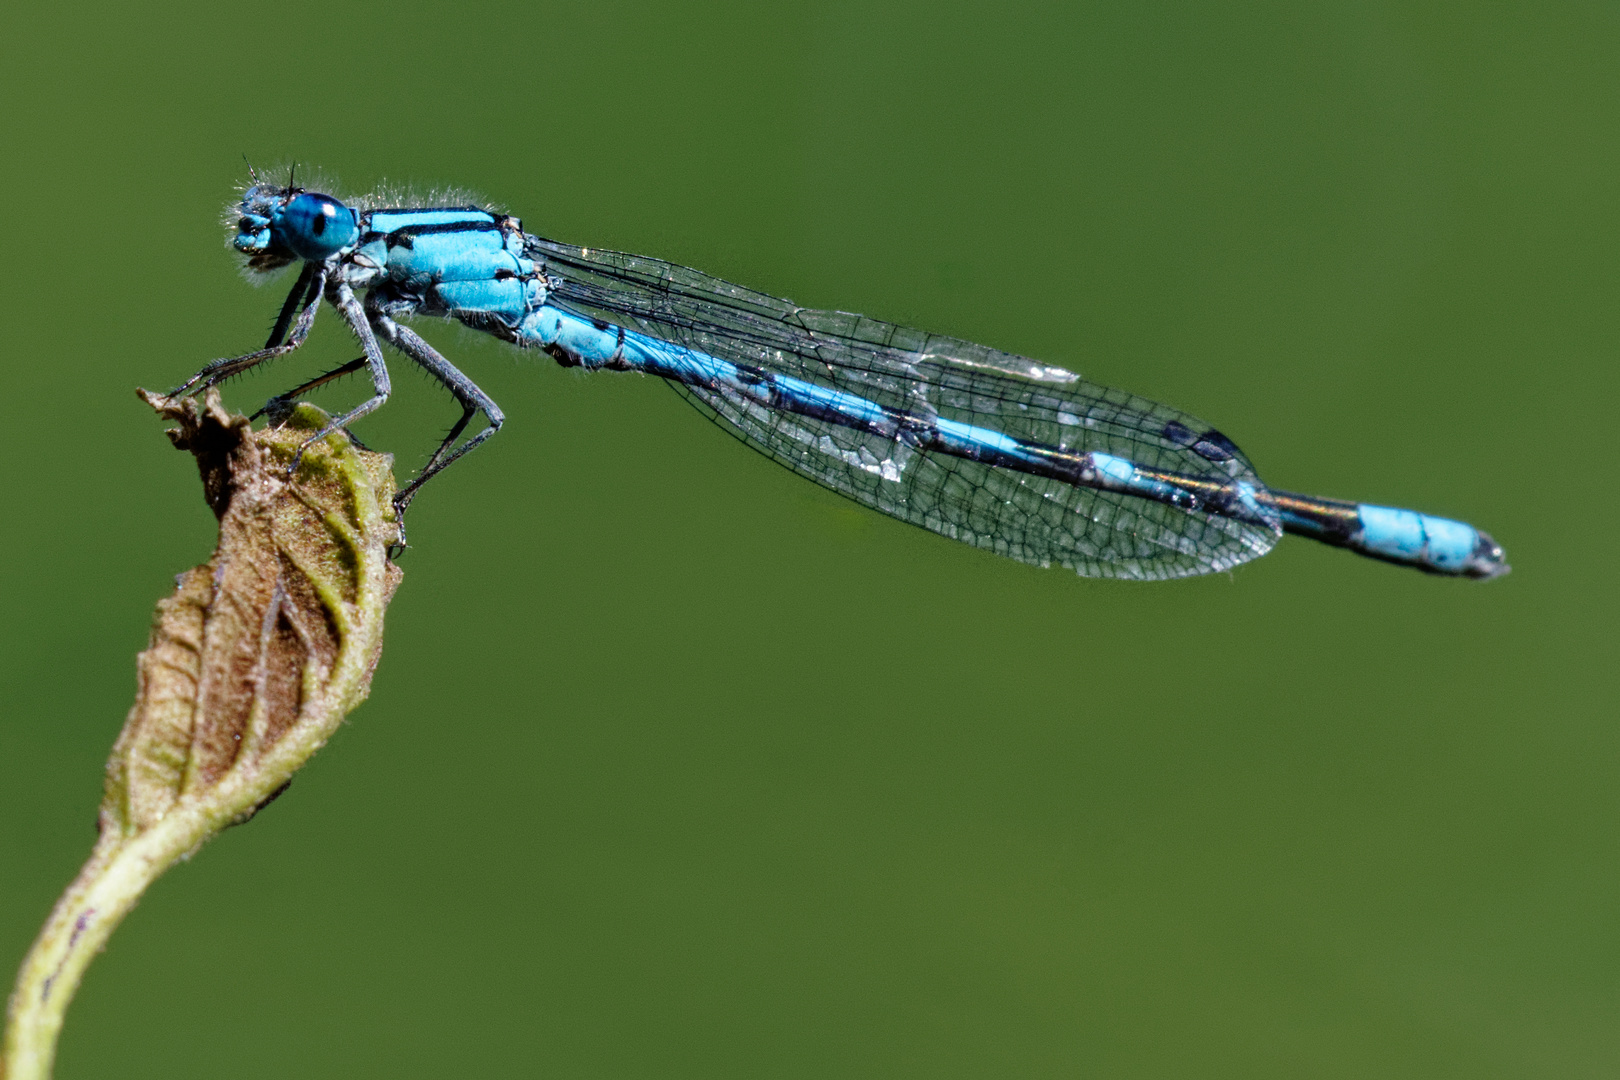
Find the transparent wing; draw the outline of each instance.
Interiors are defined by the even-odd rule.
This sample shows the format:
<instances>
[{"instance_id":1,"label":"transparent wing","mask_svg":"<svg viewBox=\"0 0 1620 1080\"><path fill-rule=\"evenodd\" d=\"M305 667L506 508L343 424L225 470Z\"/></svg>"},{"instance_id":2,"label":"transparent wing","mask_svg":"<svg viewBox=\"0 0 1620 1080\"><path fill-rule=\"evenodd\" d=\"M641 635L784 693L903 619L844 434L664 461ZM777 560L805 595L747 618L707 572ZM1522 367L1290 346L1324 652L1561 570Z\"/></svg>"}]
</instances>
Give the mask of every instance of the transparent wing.
<instances>
[{"instance_id":1,"label":"transparent wing","mask_svg":"<svg viewBox=\"0 0 1620 1080\"><path fill-rule=\"evenodd\" d=\"M581 248L530 236L525 253L544 267L550 304L693 350L851 393L897 411L993 429L1011 437L1076 453L1102 451L1144 466L1217 481L1260 484L1249 462L1228 439L1188 414L1020 356L847 313L806 309L681 266L645 257ZM957 457L813 417L773 410L724 387L672 383L701 411L744 442L803 476L896 518L1024 562L1068 566L1084 576L1159 579L1225 570L1267 552L1281 532L1259 525Z\"/></svg>"}]
</instances>

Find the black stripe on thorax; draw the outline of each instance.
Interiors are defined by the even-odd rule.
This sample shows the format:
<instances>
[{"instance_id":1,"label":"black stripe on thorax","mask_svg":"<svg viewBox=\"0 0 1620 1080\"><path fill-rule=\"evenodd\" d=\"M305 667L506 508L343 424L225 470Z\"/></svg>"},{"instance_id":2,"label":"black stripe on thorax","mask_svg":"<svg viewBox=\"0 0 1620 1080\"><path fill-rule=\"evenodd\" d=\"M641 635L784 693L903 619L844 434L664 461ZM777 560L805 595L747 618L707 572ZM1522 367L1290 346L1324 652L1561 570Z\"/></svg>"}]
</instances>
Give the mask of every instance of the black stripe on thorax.
<instances>
[{"instance_id":1,"label":"black stripe on thorax","mask_svg":"<svg viewBox=\"0 0 1620 1080\"><path fill-rule=\"evenodd\" d=\"M378 230L369 230L361 237L361 246L384 238L391 247L413 248L413 238L420 236L466 232L501 232L499 221L465 221L404 226L386 233Z\"/></svg>"}]
</instances>

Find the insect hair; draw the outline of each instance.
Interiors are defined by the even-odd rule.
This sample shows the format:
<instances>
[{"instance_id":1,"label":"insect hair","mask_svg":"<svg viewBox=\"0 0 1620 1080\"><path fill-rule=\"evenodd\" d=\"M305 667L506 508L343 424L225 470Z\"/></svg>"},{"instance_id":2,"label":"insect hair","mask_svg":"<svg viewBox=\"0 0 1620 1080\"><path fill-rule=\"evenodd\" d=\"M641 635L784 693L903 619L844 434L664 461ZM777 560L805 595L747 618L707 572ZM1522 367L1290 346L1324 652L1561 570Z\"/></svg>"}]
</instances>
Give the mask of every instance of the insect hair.
<instances>
[{"instance_id":1,"label":"insect hair","mask_svg":"<svg viewBox=\"0 0 1620 1080\"><path fill-rule=\"evenodd\" d=\"M231 246L242 212L242 204L248 192L258 186L292 183L296 190L326 194L361 212L385 208L474 207L496 213L500 210L469 189L449 186L426 187L413 184L383 181L362 194L348 195L335 175L303 163L279 162L267 167L256 167L249 163L247 179L240 186L240 194L223 208L221 219L227 246ZM261 257L243 262L241 272L246 279L256 284L262 284L277 276L290 263L270 264Z\"/></svg>"}]
</instances>

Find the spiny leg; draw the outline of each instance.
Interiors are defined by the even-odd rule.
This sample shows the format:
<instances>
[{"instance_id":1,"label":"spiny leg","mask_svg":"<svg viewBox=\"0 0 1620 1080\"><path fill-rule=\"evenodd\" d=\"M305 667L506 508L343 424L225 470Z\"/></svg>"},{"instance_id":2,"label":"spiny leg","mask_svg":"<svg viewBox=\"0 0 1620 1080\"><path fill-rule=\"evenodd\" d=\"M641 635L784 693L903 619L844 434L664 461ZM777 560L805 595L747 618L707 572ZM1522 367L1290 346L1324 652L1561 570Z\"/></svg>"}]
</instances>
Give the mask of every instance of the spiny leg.
<instances>
[{"instance_id":1,"label":"spiny leg","mask_svg":"<svg viewBox=\"0 0 1620 1080\"><path fill-rule=\"evenodd\" d=\"M387 401L391 392L390 378L381 350L368 322L365 312L347 284L339 282L328 299L345 319L360 342L365 354L362 361L369 367L374 387L374 395L350 411L329 421L324 427L303 442L289 467L289 474L295 472L309 446L340 430L377 409Z\"/></svg>"},{"instance_id":2,"label":"spiny leg","mask_svg":"<svg viewBox=\"0 0 1620 1080\"><path fill-rule=\"evenodd\" d=\"M288 340L242 356L211 361L182 386L171 392L170 397L178 397L191 393L200 386L205 389L230 376L246 370L258 364L289 353L301 346L308 334L319 307L318 299L326 279L325 267L315 267L312 279L308 281L301 275L284 307L284 313L294 305L294 297L302 297L304 305Z\"/></svg>"},{"instance_id":3,"label":"spiny leg","mask_svg":"<svg viewBox=\"0 0 1620 1080\"><path fill-rule=\"evenodd\" d=\"M394 504L400 517L403 538L403 516L413 498L427 480L492 436L503 424L504 416L498 405L471 380L413 331L378 313L372 312L372 324L382 336L446 387L463 407L464 413L416 477L394 497ZM473 416L481 410L489 421L487 426L461 446L451 449Z\"/></svg>"},{"instance_id":4,"label":"spiny leg","mask_svg":"<svg viewBox=\"0 0 1620 1080\"><path fill-rule=\"evenodd\" d=\"M269 399L263 407L249 417L254 420L261 416L268 415L273 422L281 422L289 412L293 401L304 394L325 384L366 367L368 363L367 356L362 356L343 365L327 373L309 380L297 387Z\"/></svg>"},{"instance_id":5,"label":"spiny leg","mask_svg":"<svg viewBox=\"0 0 1620 1080\"><path fill-rule=\"evenodd\" d=\"M270 349L282 344L295 312L301 304L306 307L317 300L321 291L321 284L315 280L316 264L305 262L293 289L286 299L267 340L265 348Z\"/></svg>"}]
</instances>

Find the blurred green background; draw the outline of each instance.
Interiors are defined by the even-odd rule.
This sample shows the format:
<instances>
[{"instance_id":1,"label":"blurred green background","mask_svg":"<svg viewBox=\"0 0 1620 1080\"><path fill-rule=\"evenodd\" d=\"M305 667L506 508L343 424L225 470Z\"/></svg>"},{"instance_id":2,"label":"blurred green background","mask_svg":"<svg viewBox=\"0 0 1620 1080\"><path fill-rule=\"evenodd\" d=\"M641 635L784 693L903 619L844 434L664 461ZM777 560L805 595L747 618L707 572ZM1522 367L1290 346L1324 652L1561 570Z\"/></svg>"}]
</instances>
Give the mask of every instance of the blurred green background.
<instances>
[{"instance_id":1,"label":"blurred green background","mask_svg":"<svg viewBox=\"0 0 1620 1080\"><path fill-rule=\"evenodd\" d=\"M382 181L467 185L555 238L660 255L813 305L858 310L1026 353L1195 412L1235 438L1274 485L1461 516L1496 534L1516 571L1489 585L1434 579L1295 540L1230 576L1154 585L1099 583L1010 563L858 509L746 451L649 378L574 373L448 325L424 331L506 408L508 428L420 498L374 695L274 807L160 880L89 973L60 1047L59 1077L1609 1077L1620 1067L1620 856L1614 687L1617 455L1610 423L1620 351L1620 9L1613 4L566 4L125 5L68 2L12 10L0 46L4 332L0 402L0 968L9 974L92 843L101 764L127 710L153 604L214 542L194 471L131 389L174 386L206 360L257 346L286 286L251 289L223 245L219 211L254 161L314 163L358 191ZM457 410L400 362L393 404L357 431L414 469ZM328 312L305 359L230 383L226 400L243 409L355 350Z\"/></svg>"}]
</instances>

